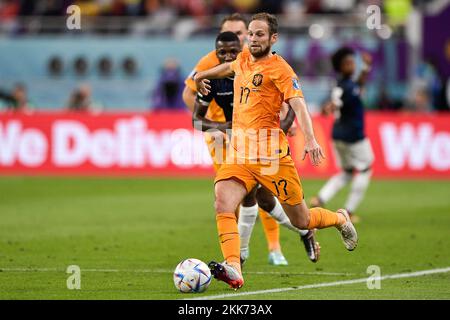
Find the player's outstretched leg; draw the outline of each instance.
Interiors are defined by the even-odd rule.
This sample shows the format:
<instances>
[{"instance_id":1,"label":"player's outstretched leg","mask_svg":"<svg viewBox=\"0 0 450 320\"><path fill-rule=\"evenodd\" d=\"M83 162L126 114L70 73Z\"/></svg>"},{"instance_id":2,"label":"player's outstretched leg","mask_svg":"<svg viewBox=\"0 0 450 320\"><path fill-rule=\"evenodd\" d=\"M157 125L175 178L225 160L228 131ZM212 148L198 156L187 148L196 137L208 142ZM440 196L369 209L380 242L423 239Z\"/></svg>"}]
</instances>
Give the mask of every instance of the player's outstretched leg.
<instances>
[{"instance_id":1,"label":"player's outstretched leg","mask_svg":"<svg viewBox=\"0 0 450 320\"><path fill-rule=\"evenodd\" d=\"M292 224L298 228L311 230L316 228L321 229L333 226L337 228L340 233L345 246L350 252L355 249L358 242L358 238L356 230L353 225L347 212L345 209L340 209L334 212L320 207L309 209L306 205L304 200L300 204L292 206L287 204L282 205Z\"/></svg>"},{"instance_id":2,"label":"player's outstretched leg","mask_svg":"<svg viewBox=\"0 0 450 320\"><path fill-rule=\"evenodd\" d=\"M320 247L319 243L315 239L315 234L313 230L302 230L294 227L286 214L277 198L273 196L270 192L263 188L259 188L256 196L259 206L266 211L280 224L284 226L290 230L300 235L300 239L304 246L308 257L312 262L318 262L320 255Z\"/></svg>"},{"instance_id":3,"label":"player's outstretched leg","mask_svg":"<svg viewBox=\"0 0 450 320\"><path fill-rule=\"evenodd\" d=\"M234 180L230 179L228 180L220 180L215 185L215 194L216 198L215 203L217 227L218 231L221 249L225 262L221 263L211 262L210 267L213 276L217 279L225 282L235 289L242 287L244 283L241 271L240 258L240 240L236 216L235 212L237 207L247 193L246 187Z\"/></svg>"}]
</instances>

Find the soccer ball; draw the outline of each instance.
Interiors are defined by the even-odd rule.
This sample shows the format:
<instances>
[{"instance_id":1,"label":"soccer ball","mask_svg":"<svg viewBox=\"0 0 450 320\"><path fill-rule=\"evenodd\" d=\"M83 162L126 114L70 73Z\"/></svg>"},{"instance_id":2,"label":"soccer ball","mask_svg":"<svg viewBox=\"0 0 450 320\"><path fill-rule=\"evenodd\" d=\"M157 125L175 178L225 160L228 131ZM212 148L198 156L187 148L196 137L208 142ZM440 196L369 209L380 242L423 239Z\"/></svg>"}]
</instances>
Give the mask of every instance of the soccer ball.
<instances>
[{"instance_id":1,"label":"soccer ball","mask_svg":"<svg viewBox=\"0 0 450 320\"><path fill-rule=\"evenodd\" d=\"M208 267L205 263L198 259L190 258L180 262L175 269L173 277L174 282L175 286L180 292L187 293L197 293L204 292L208 287L211 281L211 273Z\"/></svg>"}]
</instances>

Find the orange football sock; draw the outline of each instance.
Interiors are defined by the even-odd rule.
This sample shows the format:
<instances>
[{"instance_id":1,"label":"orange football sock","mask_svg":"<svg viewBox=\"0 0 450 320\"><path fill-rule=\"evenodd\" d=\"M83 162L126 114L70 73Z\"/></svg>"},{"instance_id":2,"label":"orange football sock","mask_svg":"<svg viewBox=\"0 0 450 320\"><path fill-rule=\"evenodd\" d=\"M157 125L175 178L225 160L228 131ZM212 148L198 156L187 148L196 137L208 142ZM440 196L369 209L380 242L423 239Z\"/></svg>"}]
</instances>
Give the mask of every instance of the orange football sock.
<instances>
[{"instance_id":1,"label":"orange football sock","mask_svg":"<svg viewBox=\"0 0 450 320\"><path fill-rule=\"evenodd\" d=\"M315 228L320 229L329 227L334 226L336 227L344 223L345 223L345 219L342 215L320 207L310 208L310 222L308 226L310 230Z\"/></svg>"},{"instance_id":2,"label":"orange football sock","mask_svg":"<svg viewBox=\"0 0 450 320\"><path fill-rule=\"evenodd\" d=\"M227 263L232 265L237 268L240 273L240 241L238 229L237 221L235 213L217 213L216 218L218 232L219 236L220 244L223 256Z\"/></svg>"},{"instance_id":3,"label":"orange football sock","mask_svg":"<svg viewBox=\"0 0 450 320\"><path fill-rule=\"evenodd\" d=\"M270 251L279 251L282 249L281 248L279 240L279 225L274 218L273 218L266 212L260 208L259 211L260 218L264 229L264 231L268 245L269 252Z\"/></svg>"}]
</instances>

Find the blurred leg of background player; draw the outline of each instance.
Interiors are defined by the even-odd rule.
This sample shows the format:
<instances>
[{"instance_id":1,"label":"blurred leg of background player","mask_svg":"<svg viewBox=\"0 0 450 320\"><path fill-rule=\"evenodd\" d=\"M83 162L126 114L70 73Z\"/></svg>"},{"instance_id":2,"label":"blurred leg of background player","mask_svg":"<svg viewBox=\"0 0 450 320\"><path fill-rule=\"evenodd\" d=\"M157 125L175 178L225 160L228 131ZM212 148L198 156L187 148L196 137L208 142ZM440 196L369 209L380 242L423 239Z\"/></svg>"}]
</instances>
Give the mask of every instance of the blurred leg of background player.
<instances>
[{"instance_id":1,"label":"blurred leg of background player","mask_svg":"<svg viewBox=\"0 0 450 320\"><path fill-rule=\"evenodd\" d=\"M311 199L310 205L314 207L322 206L329 202L339 191L351 181L351 189L344 207L349 213L353 222L357 222L361 219L355 213L357 208L363 199L366 191L369 185L372 172L371 167L374 158L372 149L367 138L359 142L350 144L340 141L334 141L337 160L343 170L329 179L319 192L317 196Z\"/></svg>"}]
</instances>

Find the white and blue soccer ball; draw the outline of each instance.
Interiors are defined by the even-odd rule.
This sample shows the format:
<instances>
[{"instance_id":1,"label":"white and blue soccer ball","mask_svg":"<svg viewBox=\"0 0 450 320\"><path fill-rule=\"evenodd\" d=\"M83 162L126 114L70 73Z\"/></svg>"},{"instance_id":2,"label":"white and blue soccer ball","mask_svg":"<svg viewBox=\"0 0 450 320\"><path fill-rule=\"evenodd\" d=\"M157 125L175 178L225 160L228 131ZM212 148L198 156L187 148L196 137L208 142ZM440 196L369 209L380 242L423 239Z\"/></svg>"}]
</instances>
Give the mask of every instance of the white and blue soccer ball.
<instances>
[{"instance_id":1,"label":"white and blue soccer ball","mask_svg":"<svg viewBox=\"0 0 450 320\"><path fill-rule=\"evenodd\" d=\"M211 273L208 267L205 263L198 259L191 258L182 261L176 266L174 273L173 278L175 286L180 292L185 293L198 293L203 292L207 289L211 282Z\"/></svg>"}]
</instances>

